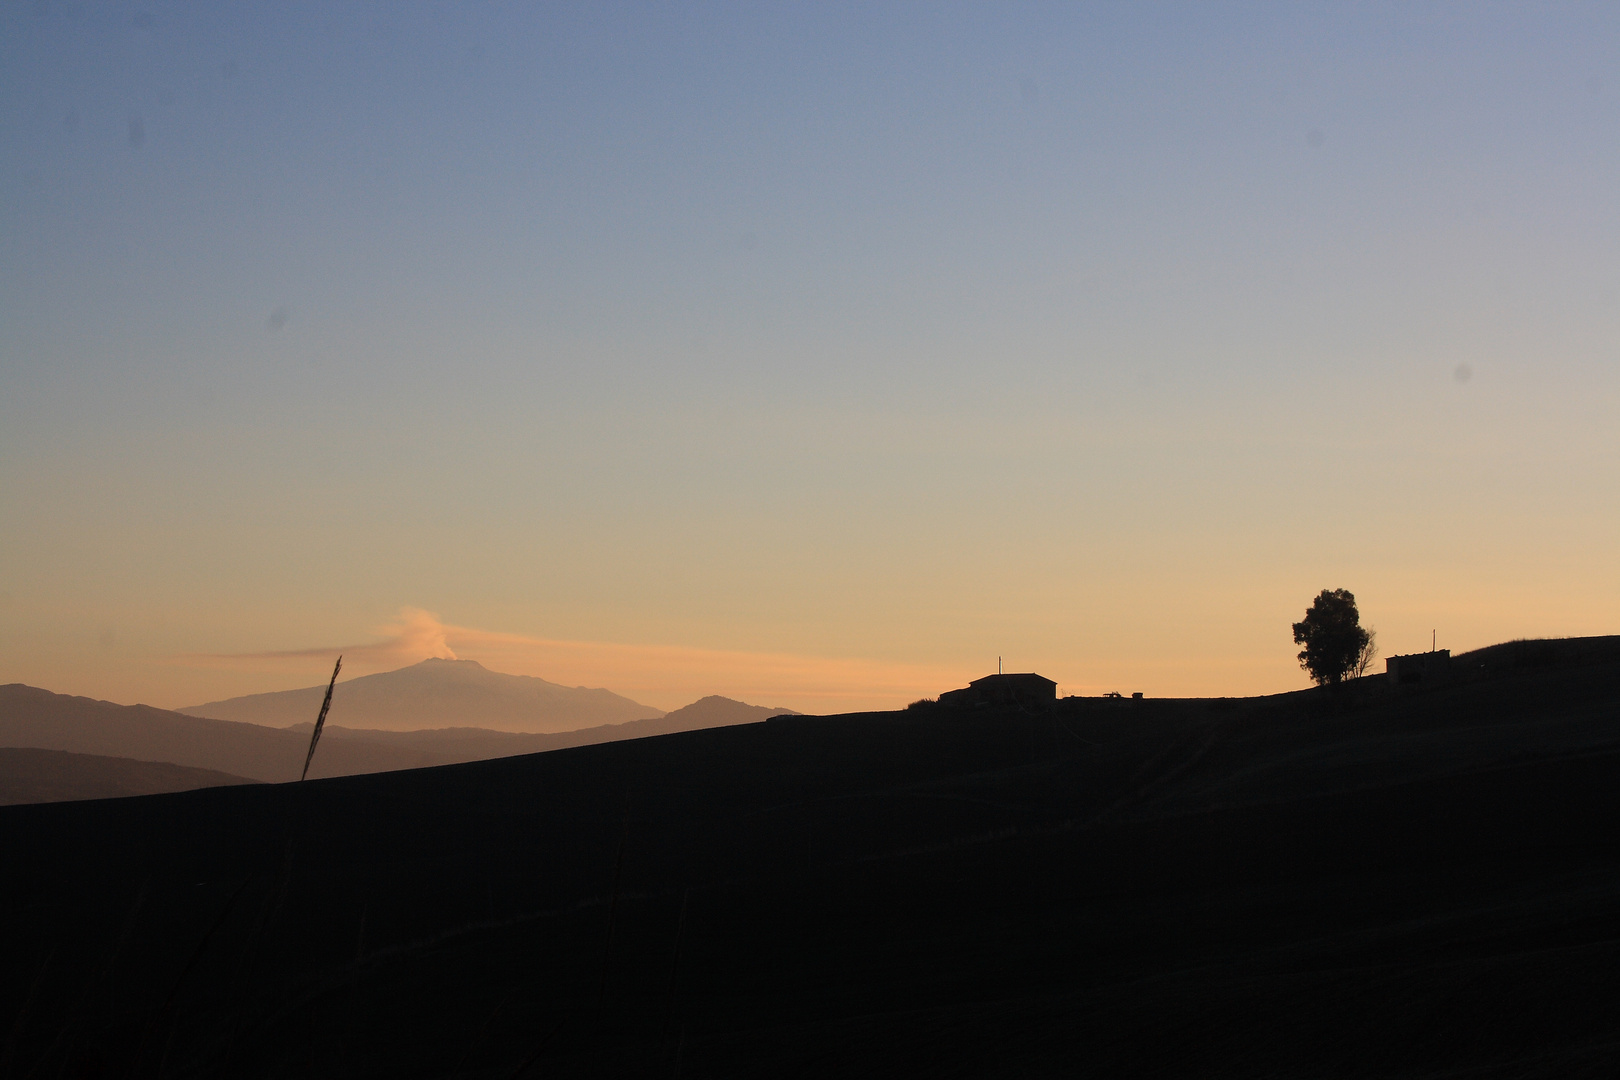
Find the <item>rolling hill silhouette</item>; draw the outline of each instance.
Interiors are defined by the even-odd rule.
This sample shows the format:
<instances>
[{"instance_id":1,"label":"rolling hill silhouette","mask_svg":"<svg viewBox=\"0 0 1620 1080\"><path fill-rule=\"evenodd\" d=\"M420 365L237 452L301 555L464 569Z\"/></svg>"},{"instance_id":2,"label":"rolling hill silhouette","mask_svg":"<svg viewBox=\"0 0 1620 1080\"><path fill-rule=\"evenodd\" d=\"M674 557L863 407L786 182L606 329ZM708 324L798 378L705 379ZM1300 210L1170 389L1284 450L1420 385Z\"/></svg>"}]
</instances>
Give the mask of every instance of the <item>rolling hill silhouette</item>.
<instances>
[{"instance_id":1,"label":"rolling hill silhouette","mask_svg":"<svg viewBox=\"0 0 1620 1080\"><path fill-rule=\"evenodd\" d=\"M0 687L0 746L39 749L170 764L268 782L284 782L298 779L313 722L308 720L289 729L198 717L139 705L125 706L13 684ZM790 711L749 705L721 697L709 697L662 716L553 734L527 734L471 728L410 731L358 730L328 723L309 775L320 778L441 765L719 726L758 722ZM107 767L85 763L87 784L103 774ZM16 784L27 784L29 774L19 758ZM0 791L9 782L0 761Z\"/></svg>"},{"instance_id":2,"label":"rolling hill silhouette","mask_svg":"<svg viewBox=\"0 0 1620 1080\"><path fill-rule=\"evenodd\" d=\"M129 797L249 783L253 780L220 772L165 763L28 748L0 747L0 805Z\"/></svg>"},{"instance_id":3,"label":"rolling hill silhouette","mask_svg":"<svg viewBox=\"0 0 1620 1080\"><path fill-rule=\"evenodd\" d=\"M423 763L433 765L458 763L708 728L760 722L779 715L799 715L792 710L756 706L713 695L659 717L550 734L530 734L461 728L397 731L351 728L328 724L323 730L322 740L341 739L372 743L408 750L425 758ZM313 722L306 722L289 729L307 735L313 729Z\"/></svg>"},{"instance_id":4,"label":"rolling hill silhouette","mask_svg":"<svg viewBox=\"0 0 1620 1080\"><path fill-rule=\"evenodd\" d=\"M309 742L308 733L191 716L142 705L127 706L81 697L62 695L20 684L0 685L0 745L126 758L218 771L250 779L277 783L298 779ZM328 747L324 739L310 772L311 777L328 777L426 766L436 763L412 750L373 743L334 741Z\"/></svg>"},{"instance_id":5,"label":"rolling hill silhouette","mask_svg":"<svg viewBox=\"0 0 1620 1080\"><path fill-rule=\"evenodd\" d=\"M1399 693L1375 676L1343 690L1224 700L1067 700L1040 712L1007 707L796 718L458 765L288 785L221 788L137 799L0 808L0 920L14 977L0 982L0 1011L11 1031L0 1067L20 1075L470 1077L577 1076L1042 1076L1501 1077L1612 1076L1620 1047L1620 640L1458 656L1453 683Z\"/></svg>"},{"instance_id":6,"label":"rolling hill silhouette","mask_svg":"<svg viewBox=\"0 0 1620 1080\"><path fill-rule=\"evenodd\" d=\"M539 678L496 673L471 660L429 659L405 668L337 682L331 714L347 727L397 731L458 727L529 733L555 733L663 716L662 711L601 689L562 686ZM176 710L189 715L283 728L314 719L327 688L324 683L307 688L240 697Z\"/></svg>"}]
</instances>

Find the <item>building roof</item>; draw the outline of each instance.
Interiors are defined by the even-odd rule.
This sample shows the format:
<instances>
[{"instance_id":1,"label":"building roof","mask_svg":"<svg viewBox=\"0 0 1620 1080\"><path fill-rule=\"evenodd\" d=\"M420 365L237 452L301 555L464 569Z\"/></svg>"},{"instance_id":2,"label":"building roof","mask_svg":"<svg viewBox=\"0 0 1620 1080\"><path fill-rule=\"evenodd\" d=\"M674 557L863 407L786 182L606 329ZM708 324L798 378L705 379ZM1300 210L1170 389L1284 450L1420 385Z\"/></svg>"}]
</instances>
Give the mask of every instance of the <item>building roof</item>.
<instances>
[{"instance_id":1,"label":"building roof","mask_svg":"<svg viewBox=\"0 0 1620 1080\"><path fill-rule=\"evenodd\" d=\"M1011 688L1017 686L1033 686L1038 684L1055 688L1057 684L1053 681L1035 673L1006 673L986 676L970 682L970 687L988 689L998 686Z\"/></svg>"}]
</instances>

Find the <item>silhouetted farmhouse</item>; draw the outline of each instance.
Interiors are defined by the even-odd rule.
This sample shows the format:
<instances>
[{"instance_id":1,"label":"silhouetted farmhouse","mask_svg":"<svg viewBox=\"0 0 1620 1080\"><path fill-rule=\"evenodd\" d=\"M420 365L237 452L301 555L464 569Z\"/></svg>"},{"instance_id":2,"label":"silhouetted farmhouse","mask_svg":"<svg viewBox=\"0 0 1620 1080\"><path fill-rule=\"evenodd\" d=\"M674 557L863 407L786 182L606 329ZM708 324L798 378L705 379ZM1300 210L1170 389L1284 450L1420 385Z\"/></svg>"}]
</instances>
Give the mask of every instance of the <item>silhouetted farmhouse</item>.
<instances>
[{"instance_id":1,"label":"silhouetted farmhouse","mask_svg":"<svg viewBox=\"0 0 1620 1080\"><path fill-rule=\"evenodd\" d=\"M940 694L939 703L944 706L973 708L1006 705L1018 707L1043 709L1052 708L1056 702L1056 682L1033 673L991 675L971 682L968 687Z\"/></svg>"},{"instance_id":2,"label":"silhouetted farmhouse","mask_svg":"<svg viewBox=\"0 0 1620 1080\"><path fill-rule=\"evenodd\" d=\"M1386 671L1390 685L1401 687L1428 686L1449 681L1451 674L1451 655L1448 649L1401 656L1391 656L1386 659Z\"/></svg>"}]
</instances>

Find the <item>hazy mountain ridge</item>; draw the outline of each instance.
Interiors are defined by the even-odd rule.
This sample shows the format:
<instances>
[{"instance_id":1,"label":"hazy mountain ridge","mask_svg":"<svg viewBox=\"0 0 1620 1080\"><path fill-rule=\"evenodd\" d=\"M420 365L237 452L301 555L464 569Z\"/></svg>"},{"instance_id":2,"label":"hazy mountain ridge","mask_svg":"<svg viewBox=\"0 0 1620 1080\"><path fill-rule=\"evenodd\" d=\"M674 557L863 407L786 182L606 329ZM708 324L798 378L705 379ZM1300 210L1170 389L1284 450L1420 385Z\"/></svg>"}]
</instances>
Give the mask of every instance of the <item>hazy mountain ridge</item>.
<instances>
[{"instance_id":1,"label":"hazy mountain ridge","mask_svg":"<svg viewBox=\"0 0 1620 1080\"><path fill-rule=\"evenodd\" d=\"M574 732L535 733L521 732L496 732L478 727L448 727L410 732L394 732L329 724L321 732L322 746L331 738L403 748L427 757L434 764L452 764L553 750L627 740L739 724L757 724L774 716L800 716L791 709L772 709L712 694L675 711L640 721L584 727ZM290 729L307 735L315 724L307 721Z\"/></svg>"},{"instance_id":2,"label":"hazy mountain ridge","mask_svg":"<svg viewBox=\"0 0 1620 1080\"><path fill-rule=\"evenodd\" d=\"M0 746L114 758L212 771L251 781L282 782L297 780L307 751L311 722L283 728L195 716L139 705L128 706L60 694L20 684L0 685ZM436 766L760 721L792 710L766 708L712 696L666 715L551 734L516 733L474 728L392 731L328 724L310 770L312 779Z\"/></svg>"},{"instance_id":3,"label":"hazy mountain ridge","mask_svg":"<svg viewBox=\"0 0 1620 1080\"><path fill-rule=\"evenodd\" d=\"M143 705L125 705L60 694L20 684L0 685L0 745L124 758L214 770L259 781L282 782L299 778L308 746L308 735L282 729L191 716ZM369 743L335 741L329 746L323 745L310 770L311 777L328 777L420 767L434 763L411 750Z\"/></svg>"},{"instance_id":4,"label":"hazy mountain ridge","mask_svg":"<svg viewBox=\"0 0 1620 1080\"><path fill-rule=\"evenodd\" d=\"M258 781L213 770L125 758L32 748L0 747L0 805L117 798L193 790L200 788L258 783Z\"/></svg>"},{"instance_id":5,"label":"hazy mountain ridge","mask_svg":"<svg viewBox=\"0 0 1620 1080\"><path fill-rule=\"evenodd\" d=\"M323 745L328 739L353 740L413 750L432 759L432 764L450 764L661 735L700 729L761 722L775 716L800 715L792 710L751 705L715 694L659 717L550 734L505 732L474 728L456 728L403 731L352 728L328 723L323 730ZM290 729L308 735L314 724L307 721Z\"/></svg>"},{"instance_id":6,"label":"hazy mountain ridge","mask_svg":"<svg viewBox=\"0 0 1620 1080\"><path fill-rule=\"evenodd\" d=\"M494 672L471 660L429 659L402 669L337 682L333 695L332 718L342 718L344 726L397 732L458 727L519 733L550 734L660 717L664 712L601 688L569 687L538 678ZM323 685L245 696L177 709L185 715L282 728L313 721L327 688Z\"/></svg>"}]
</instances>

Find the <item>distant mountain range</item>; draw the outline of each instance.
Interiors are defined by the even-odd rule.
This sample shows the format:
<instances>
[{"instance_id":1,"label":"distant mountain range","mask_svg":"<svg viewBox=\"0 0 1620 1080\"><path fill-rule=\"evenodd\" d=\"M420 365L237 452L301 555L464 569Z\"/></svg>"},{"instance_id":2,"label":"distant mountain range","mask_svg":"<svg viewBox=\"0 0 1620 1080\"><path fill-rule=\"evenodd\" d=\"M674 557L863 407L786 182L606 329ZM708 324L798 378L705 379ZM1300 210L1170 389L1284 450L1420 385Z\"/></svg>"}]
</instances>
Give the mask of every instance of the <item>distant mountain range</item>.
<instances>
[{"instance_id":1,"label":"distant mountain range","mask_svg":"<svg viewBox=\"0 0 1620 1080\"><path fill-rule=\"evenodd\" d=\"M600 688L567 687L538 678L494 672L471 660L428 659L410 667L338 682L328 722L346 727L399 732L449 728L477 728L500 732L553 733L662 717L663 712ZM186 715L284 728L315 720L327 687L323 684L301 689L245 696L178 709Z\"/></svg>"},{"instance_id":2,"label":"distant mountain range","mask_svg":"<svg viewBox=\"0 0 1620 1080\"><path fill-rule=\"evenodd\" d=\"M208 718L139 705L125 706L13 684L0 687L0 748L66 752L62 758L0 757L0 803L11 791L32 796L11 801L54 801L60 798L99 798L251 781L284 782L299 778L312 725L309 720L290 728ZM714 727L757 722L792 710L766 708L713 696L667 714L561 732L527 733L464 727L409 731L369 730L328 723L309 774L318 778L436 766ZM153 762L180 769L168 773L129 768ZM126 765L109 764L109 759L126 759Z\"/></svg>"},{"instance_id":3,"label":"distant mountain range","mask_svg":"<svg viewBox=\"0 0 1620 1080\"><path fill-rule=\"evenodd\" d=\"M659 717L557 733L513 733L474 728L455 728L398 732L350 728L329 724L323 729L322 746L329 740L343 740L418 753L435 765L489 759L687 731L759 722L780 715L798 715L791 710L755 706L719 696L711 696ZM291 728L307 738L314 725L309 721Z\"/></svg>"},{"instance_id":4,"label":"distant mountain range","mask_svg":"<svg viewBox=\"0 0 1620 1080\"><path fill-rule=\"evenodd\" d=\"M58 750L207 769L261 781L279 782L298 779L308 746L308 733L195 717L142 705L128 706L53 693L20 684L0 686L0 746ZM376 744L324 739L311 769L311 777L347 775L418 767L435 763L419 753Z\"/></svg>"}]
</instances>

